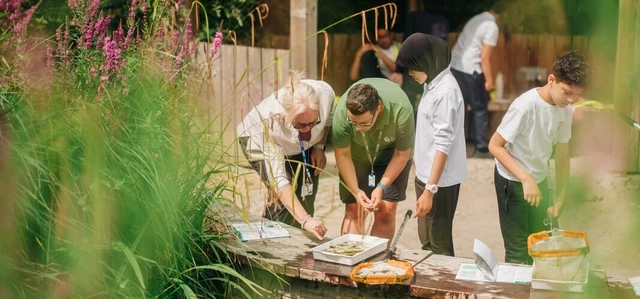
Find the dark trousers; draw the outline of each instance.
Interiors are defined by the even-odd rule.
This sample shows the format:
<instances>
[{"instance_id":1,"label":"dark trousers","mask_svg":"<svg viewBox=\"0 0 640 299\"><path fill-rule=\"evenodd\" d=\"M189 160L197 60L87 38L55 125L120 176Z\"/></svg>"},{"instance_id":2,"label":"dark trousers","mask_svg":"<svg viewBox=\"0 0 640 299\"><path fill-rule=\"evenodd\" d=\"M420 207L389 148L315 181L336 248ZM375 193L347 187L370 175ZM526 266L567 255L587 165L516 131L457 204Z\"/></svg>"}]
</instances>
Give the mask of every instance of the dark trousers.
<instances>
[{"instance_id":1,"label":"dark trousers","mask_svg":"<svg viewBox=\"0 0 640 299\"><path fill-rule=\"evenodd\" d=\"M300 228L301 226L284 206L278 198L275 190L276 186L273 186L274 181L271 175L272 171L267 165L264 160L250 160L246 150L247 138L240 138L239 140L245 156L249 161L253 169L257 171L262 181L268 189L268 196L263 215L264 218L284 223L295 227ZM301 187L304 183L303 179L307 176L303 174L305 170L303 157L300 153L299 155L285 157L285 167L287 176L293 187L293 180L296 179L296 186L295 193L305 210L309 215L313 216L315 209L314 205L319 183L319 176L314 176L315 168L309 168L312 176L313 186L313 194L302 197L302 189ZM312 147L306 151L307 157L310 157ZM292 198L284 198L281 200L292 200Z\"/></svg>"},{"instance_id":2,"label":"dark trousers","mask_svg":"<svg viewBox=\"0 0 640 299\"><path fill-rule=\"evenodd\" d=\"M378 60L374 51L367 51L361 56L360 65L360 79L367 78L386 78L382 73L379 67Z\"/></svg>"},{"instance_id":3,"label":"dark trousers","mask_svg":"<svg viewBox=\"0 0 640 299\"><path fill-rule=\"evenodd\" d=\"M485 89L485 78L483 74L475 72L471 75L451 68L452 73L456 79L460 87L464 100L466 106L471 106L471 117L467 118L469 122L468 136L474 136L476 150L484 151L488 151L488 142L489 140L487 135L488 119L488 103L489 99L488 94Z\"/></svg>"},{"instance_id":4,"label":"dark trousers","mask_svg":"<svg viewBox=\"0 0 640 299\"><path fill-rule=\"evenodd\" d=\"M452 232L452 225L459 196L460 184L439 188L437 193L433 197L433 202L431 210L424 217L418 217L418 232L420 241L424 250L430 250L436 254L454 256L454 250ZM416 178L415 182L416 198L419 198L425 190L425 184Z\"/></svg>"},{"instance_id":5,"label":"dark trousers","mask_svg":"<svg viewBox=\"0 0 640 299\"><path fill-rule=\"evenodd\" d=\"M526 264L532 264L533 260L528 254L527 238L531 234L550 229L546 213L550 202L550 194L547 179L538 184L542 197L541 203L538 207L532 206L524 199L523 187L521 182L508 180L499 174L496 167L494 171L494 178L497 197L501 230L504 242L505 252L505 261L509 263Z\"/></svg>"}]
</instances>

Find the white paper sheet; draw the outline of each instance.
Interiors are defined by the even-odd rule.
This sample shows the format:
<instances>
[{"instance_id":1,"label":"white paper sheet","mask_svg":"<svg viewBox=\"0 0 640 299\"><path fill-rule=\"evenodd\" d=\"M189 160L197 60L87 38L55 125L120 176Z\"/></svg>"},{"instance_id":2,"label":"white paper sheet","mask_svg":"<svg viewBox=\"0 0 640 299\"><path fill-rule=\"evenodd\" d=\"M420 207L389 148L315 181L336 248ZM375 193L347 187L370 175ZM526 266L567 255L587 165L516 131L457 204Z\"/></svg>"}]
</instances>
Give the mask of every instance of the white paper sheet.
<instances>
[{"instance_id":1,"label":"white paper sheet","mask_svg":"<svg viewBox=\"0 0 640 299\"><path fill-rule=\"evenodd\" d=\"M499 264L496 257L486 244L476 239L474 241L474 258L475 264L463 263L460 267L455 279L465 280L491 282L495 281L498 282L522 284L526 284L531 282L533 267L525 265L519 266Z\"/></svg>"},{"instance_id":2,"label":"white paper sheet","mask_svg":"<svg viewBox=\"0 0 640 299\"><path fill-rule=\"evenodd\" d=\"M486 244L475 238L474 243L474 259L475 263L483 274L488 277L491 281L495 281L498 267L498 262L496 257Z\"/></svg>"},{"instance_id":3,"label":"white paper sheet","mask_svg":"<svg viewBox=\"0 0 640 299\"><path fill-rule=\"evenodd\" d=\"M499 264L497 268L496 282L523 284L527 284L531 282L532 274L532 266L516 266ZM483 274L476 264L462 263L455 278L455 279L462 280L490 282L494 281Z\"/></svg>"}]
</instances>

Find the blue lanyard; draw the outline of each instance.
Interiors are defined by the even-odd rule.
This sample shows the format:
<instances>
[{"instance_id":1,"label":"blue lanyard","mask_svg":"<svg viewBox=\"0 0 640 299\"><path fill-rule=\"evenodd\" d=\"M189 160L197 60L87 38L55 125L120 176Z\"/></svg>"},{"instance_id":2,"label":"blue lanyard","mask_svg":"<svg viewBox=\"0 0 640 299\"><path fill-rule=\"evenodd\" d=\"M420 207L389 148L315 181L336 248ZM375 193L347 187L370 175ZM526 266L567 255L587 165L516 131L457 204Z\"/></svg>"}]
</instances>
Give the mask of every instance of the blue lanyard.
<instances>
[{"instance_id":1,"label":"blue lanyard","mask_svg":"<svg viewBox=\"0 0 640 299\"><path fill-rule=\"evenodd\" d=\"M309 171L308 165L310 165L305 151L302 139L300 135L298 135L298 137L302 154L303 158L304 165L306 173L307 176L310 181L312 177L311 176L310 169Z\"/></svg>"}]
</instances>

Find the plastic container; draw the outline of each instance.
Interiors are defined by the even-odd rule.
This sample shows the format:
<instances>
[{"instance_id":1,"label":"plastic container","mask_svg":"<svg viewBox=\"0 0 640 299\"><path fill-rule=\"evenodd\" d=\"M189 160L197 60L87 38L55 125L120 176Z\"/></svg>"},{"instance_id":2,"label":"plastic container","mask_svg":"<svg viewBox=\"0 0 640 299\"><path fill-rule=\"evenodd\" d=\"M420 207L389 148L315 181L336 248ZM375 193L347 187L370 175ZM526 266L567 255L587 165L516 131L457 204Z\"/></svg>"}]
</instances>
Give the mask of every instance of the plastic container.
<instances>
[{"instance_id":1,"label":"plastic container","mask_svg":"<svg viewBox=\"0 0 640 299\"><path fill-rule=\"evenodd\" d=\"M557 291L574 292L583 292L586 285L588 281L589 267L589 263L586 261L584 261L577 275L573 281L563 281L537 278L538 274L536 271L536 265L534 261L533 270L531 284L532 289L540 289Z\"/></svg>"},{"instance_id":2,"label":"plastic container","mask_svg":"<svg viewBox=\"0 0 640 299\"><path fill-rule=\"evenodd\" d=\"M375 255L383 251L387 248L388 239L371 236L365 236L354 234L348 234L317 246L311 249L314 259L347 265L351 266ZM361 241L365 243L364 250L361 252L352 256L343 255L325 251L324 250L331 246L337 245L349 241Z\"/></svg>"},{"instance_id":3,"label":"plastic container","mask_svg":"<svg viewBox=\"0 0 640 299\"><path fill-rule=\"evenodd\" d=\"M539 279L559 281L580 281L580 270L583 268L586 261L586 256L589 251L589 244L585 233L580 231L570 230L559 230L550 232L545 231L533 234L528 237L528 248L529 254L534 260L534 268L535 278Z\"/></svg>"},{"instance_id":4,"label":"plastic container","mask_svg":"<svg viewBox=\"0 0 640 299\"><path fill-rule=\"evenodd\" d=\"M496 100L500 100L504 99L504 76L500 71L496 76L495 83Z\"/></svg>"}]
</instances>

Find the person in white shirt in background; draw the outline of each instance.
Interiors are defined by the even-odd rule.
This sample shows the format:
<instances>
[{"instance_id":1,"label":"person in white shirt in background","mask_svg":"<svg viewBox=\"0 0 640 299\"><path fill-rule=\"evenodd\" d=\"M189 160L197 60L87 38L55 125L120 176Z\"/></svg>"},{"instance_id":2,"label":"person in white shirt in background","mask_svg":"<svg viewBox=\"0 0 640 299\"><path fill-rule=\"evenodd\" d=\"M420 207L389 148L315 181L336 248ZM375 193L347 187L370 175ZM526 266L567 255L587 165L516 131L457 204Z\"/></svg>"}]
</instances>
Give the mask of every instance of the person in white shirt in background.
<instances>
[{"instance_id":1,"label":"person in white shirt in background","mask_svg":"<svg viewBox=\"0 0 640 299\"><path fill-rule=\"evenodd\" d=\"M417 200L415 217L418 217L418 232L423 249L432 251L437 254L454 256L454 250L452 234L452 224L459 196L460 184L466 180L466 151L464 137L464 121L465 109L461 91L456 80L449 69L451 53L447 44L444 40L422 33L415 33L405 40L398 55L397 64L408 70L409 74L415 81L424 86L424 91L417 110L414 150L416 171L415 187Z\"/></svg>"},{"instance_id":2,"label":"person in white shirt in background","mask_svg":"<svg viewBox=\"0 0 640 299\"><path fill-rule=\"evenodd\" d=\"M401 74L393 75L396 70L396 66L395 62L400 47L400 43L396 42L392 31L384 28L377 28L378 35L375 46L369 43L364 44L356 53L350 71L350 79L354 82L364 78L386 78L393 81L397 80L397 76L401 76ZM402 82L395 82L400 84Z\"/></svg>"},{"instance_id":3,"label":"person in white shirt in background","mask_svg":"<svg viewBox=\"0 0 640 299\"><path fill-rule=\"evenodd\" d=\"M494 74L491 67L491 56L499 38L499 29L496 22L505 9L503 0L498 0L490 11L481 13L473 17L466 23L453 48L451 66L452 72L458 82L466 104L471 107L471 118L469 119L470 131L469 135L475 138L475 151L472 157L479 158L492 158L488 150L488 138L487 133L489 92L494 89Z\"/></svg>"},{"instance_id":4,"label":"person in white shirt in background","mask_svg":"<svg viewBox=\"0 0 640 299\"><path fill-rule=\"evenodd\" d=\"M282 222L306 230L322 240L327 230L323 222L313 217L315 198L318 188L319 174L326 164L324 148L332 121L333 105L335 94L333 90L326 82L313 80L302 80L301 74L293 71L285 86L261 102L249 112L237 127L238 140L246 157L269 189L268 200L263 214L265 218ZM297 181L294 190L292 182L295 178Z\"/></svg>"},{"instance_id":5,"label":"person in white shirt in background","mask_svg":"<svg viewBox=\"0 0 640 299\"><path fill-rule=\"evenodd\" d=\"M581 55L571 51L559 57L553 64L553 74L548 75L546 86L529 90L516 99L510 106L496 132L490 140L489 147L496 160L494 179L497 196L501 230L505 248L505 262L512 263L532 264L533 260L528 253L527 239L530 234L551 229L556 217L560 215L566 196L570 170L569 151L568 143L571 137L571 126L574 109L571 104L577 102L587 84L590 73L589 62ZM557 193L556 198L551 198L548 181L550 160L555 146Z\"/></svg>"}]
</instances>

